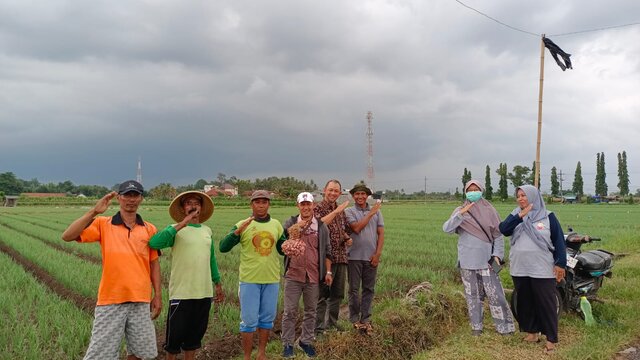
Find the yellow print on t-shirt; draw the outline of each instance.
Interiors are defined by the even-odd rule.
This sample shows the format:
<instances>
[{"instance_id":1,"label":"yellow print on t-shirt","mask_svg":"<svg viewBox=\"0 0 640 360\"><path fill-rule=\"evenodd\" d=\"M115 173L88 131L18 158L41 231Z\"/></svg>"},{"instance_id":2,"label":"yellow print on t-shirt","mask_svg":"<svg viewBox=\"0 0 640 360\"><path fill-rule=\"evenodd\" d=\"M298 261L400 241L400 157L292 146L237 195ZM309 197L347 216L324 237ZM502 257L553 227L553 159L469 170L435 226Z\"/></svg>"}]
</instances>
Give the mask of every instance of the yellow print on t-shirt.
<instances>
[{"instance_id":1,"label":"yellow print on t-shirt","mask_svg":"<svg viewBox=\"0 0 640 360\"><path fill-rule=\"evenodd\" d=\"M253 237L252 242L255 248L255 251L262 256L269 256L273 249L273 245L275 244L275 240L270 232L264 231L260 231Z\"/></svg>"}]
</instances>

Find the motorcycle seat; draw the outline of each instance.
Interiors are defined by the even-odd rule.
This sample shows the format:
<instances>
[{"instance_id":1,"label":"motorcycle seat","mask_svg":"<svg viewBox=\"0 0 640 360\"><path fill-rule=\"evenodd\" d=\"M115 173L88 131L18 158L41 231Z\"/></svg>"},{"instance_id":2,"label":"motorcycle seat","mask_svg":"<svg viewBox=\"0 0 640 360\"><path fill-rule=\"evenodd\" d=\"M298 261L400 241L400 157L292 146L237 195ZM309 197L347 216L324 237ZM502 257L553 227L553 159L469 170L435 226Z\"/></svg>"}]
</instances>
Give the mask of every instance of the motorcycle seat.
<instances>
[{"instance_id":1,"label":"motorcycle seat","mask_svg":"<svg viewBox=\"0 0 640 360\"><path fill-rule=\"evenodd\" d=\"M610 268L612 263L613 255L612 253L602 250L593 250L585 252L578 255L576 259L578 260L578 269L586 271L593 271L604 270Z\"/></svg>"}]
</instances>

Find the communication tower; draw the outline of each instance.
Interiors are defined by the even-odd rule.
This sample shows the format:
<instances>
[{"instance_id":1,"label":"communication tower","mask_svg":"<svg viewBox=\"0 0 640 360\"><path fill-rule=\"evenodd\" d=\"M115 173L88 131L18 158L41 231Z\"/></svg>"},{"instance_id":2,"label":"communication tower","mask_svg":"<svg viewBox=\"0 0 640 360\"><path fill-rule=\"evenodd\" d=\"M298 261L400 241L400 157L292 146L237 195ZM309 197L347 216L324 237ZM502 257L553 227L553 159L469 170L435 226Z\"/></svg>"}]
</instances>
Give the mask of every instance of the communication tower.
<instances>
[{"instance_id":1,"label":"communication tower","mask_svg":"<svg viewBox=\"0 0 640 360\"><path fill-rule=\"evenodd\" d=\"M136 181L141 184L143 183L142 180L142 169L141 162L141 158L139 155L138 159L137 168L137 172Z\"/></svg>"},{"instance_id":2,"label":"communication tower","mask_svg":"<svg viewBox=\"0 0 640 360\"><path fill-rule=\"evenodd\" d=\"M373 191L374 187L374 179L373 156L373 135L372 122L373 116L371 111L368 111L366 116L367 122L367 130L366 134L367 138L367 177L368 185Z\"/></svg>"}]
</instances>

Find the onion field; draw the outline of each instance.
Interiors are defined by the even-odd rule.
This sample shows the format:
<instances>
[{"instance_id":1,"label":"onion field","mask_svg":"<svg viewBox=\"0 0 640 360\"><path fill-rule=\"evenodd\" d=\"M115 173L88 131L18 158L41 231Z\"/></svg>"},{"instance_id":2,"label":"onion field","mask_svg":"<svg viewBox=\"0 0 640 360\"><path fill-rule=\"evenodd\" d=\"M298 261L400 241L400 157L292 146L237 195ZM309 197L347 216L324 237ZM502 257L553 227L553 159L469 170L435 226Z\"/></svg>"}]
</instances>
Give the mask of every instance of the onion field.
<instances>
[{"instance_id":1,"label":"onion field","mask_svg":"<svg viewBox=\"0 0 640 360\"><path fill-rule=\"evenodd\" d=\"M382 207L385 223L385 245L379 270L374 309L375 336L368 337L351 332L345 314L341 314L341 323L347 331L327 334L317 340L317 348L322 359L431 359L501 359L522 358L539 359L543 348L521 343L519 334L509 337L500 337L495 333L489 315L485 315L485 334L478 338L471 338L456 262L456 237L442 232L442 225L455 207L455 203L386 203ZM0 320L0 359L81 359L89 341L96 295L101 273L101 258L99 244L67 243L59 239L66 226L86 211L89 207L20 207L0 209ZM560 343L553 358L564 359L588 358L595 359L611 359L628 344L637 343L640 335L640 248L640 206L634 205L551 205L566 232L569 225L579 232L601 237L601 242L585 246L584 250L602 248L617 254L612 279L606 279L600 294L602 302L592 304L598 324L588 329L577 314L563 314L560 323ZM239 248L228 253L217 255L226 301L211 312L210 324L198 359L240 359L238 288ZM218 206L207 224L213 229L215 242L219 242L236 222L251 215L248 207ZM161 258L163 282L163 314L155 321L159 348L163 344L171 250L166 249ZM161 229L171 223L167 208L142 204L140 214ZM430 293L412 304L403 300L411 287L424 282L431 283ZM281 346L278 337L280 326L278 317L268 350L271 357L280 358ZM296 207L273 207L269 213L281 221L296 213ZM515 207L515 202L495 205L503 218ZM500 274L508 295L512 284L507 270ZM424 322L414 311L424 312L430 308ZM105 215L113 215L118 210L114 205ZM358 349L346 351L345 346Z\"/></svg>"}]
</instances>

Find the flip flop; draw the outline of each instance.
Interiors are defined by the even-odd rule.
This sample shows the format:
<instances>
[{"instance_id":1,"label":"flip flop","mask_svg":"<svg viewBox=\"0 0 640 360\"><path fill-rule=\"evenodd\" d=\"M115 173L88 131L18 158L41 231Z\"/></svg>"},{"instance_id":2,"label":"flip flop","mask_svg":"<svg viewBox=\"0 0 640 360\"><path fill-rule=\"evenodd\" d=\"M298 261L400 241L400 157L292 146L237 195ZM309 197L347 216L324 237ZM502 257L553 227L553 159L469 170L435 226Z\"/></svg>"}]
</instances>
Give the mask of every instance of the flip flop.
<instances>
[{"instance_id":1,"label":"flip flop","mask_svg":"<svg viewBox=\"0 0 640 360\"><path fill-rule=\"evenodd\" d=\"M537 343L541 342L540 338L538 337L534 340L528 340L525 336L522 340L525 342L530 343Z\"/></svg>"}]
</instances>

